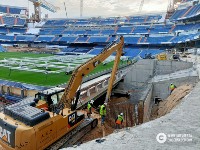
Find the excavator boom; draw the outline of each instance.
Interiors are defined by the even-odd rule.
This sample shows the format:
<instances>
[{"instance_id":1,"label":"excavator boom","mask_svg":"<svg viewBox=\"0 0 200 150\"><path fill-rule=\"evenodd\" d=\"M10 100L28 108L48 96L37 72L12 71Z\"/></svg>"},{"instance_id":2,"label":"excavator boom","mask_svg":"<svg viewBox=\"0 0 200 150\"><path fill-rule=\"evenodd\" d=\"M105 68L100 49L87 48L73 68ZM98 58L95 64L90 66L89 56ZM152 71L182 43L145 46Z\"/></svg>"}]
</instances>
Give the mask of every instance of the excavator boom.
<instances>
[{"instance_id":1,"label":"excavator boom","mask_svg":"<svg viewBox=\"0 0 200 150\"><path fill-rule=\"evenodd\" d=\"M93 70L101 63L107 58L114 52L116 51L116 55L112 72L110 79L110 83L109 84L106 99L107 102L109 98L110 97L113 84L114 80L115 80L115 76L119 62L120 62L120 58L122 54L124 42L124 38L122 37L120 37L120 39L119 43L114 42L109 45L98 55L94 57L88 61L77 68L76 69L73 73L66 89L61 99L59 104L63 104L66 106L64 107L70 108L70 106L72 110L74 110L76 109L77 101L79 99L74 99L74 95L76 94L77 90L81 84L82 82L83 77L90 73Z\"/></svg>"}]
</instances>

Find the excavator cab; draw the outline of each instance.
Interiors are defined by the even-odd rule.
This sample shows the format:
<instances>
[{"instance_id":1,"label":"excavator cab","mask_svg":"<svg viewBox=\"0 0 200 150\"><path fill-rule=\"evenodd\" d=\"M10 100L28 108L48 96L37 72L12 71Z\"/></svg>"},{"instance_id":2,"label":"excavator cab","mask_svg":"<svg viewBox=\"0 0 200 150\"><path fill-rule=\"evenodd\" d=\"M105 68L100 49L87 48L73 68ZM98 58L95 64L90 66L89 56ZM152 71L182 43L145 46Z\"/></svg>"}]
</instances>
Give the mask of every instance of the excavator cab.
<instances>
[{"instance_id":1,"label":"excavator cab","mask_svg":"<svg viewBox=\"0 0 200 150\"><path fill-rule=\"evenodd\" d=\"M34 101L36 102L36 107L42 109L50 111L52 111L52 110L51 106L54 105L56 105L59 101L61 98L63 94L65 89L63 88L56 87L54 88L49 89L42 91L41 91L36 94L35 93L35 97Z\"/></svg>"}]
</instances>

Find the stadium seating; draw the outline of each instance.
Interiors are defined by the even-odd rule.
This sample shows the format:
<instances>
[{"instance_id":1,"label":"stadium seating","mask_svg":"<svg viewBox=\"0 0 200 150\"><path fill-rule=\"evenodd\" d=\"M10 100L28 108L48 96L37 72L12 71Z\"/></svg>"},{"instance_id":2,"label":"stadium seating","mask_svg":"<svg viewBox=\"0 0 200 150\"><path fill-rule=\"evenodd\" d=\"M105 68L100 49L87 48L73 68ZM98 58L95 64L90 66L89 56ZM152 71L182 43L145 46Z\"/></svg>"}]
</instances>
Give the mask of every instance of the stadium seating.
<instances>
[{"instance_id":1,"label":"stadium seating","mask_svg":"<svg viewBox=\"0 0 200 150\"><path fill-rule=\"evenodd\" d=\"M12 36L0 35L0 41L14 41L14 36Z\"/></svg>"},{"instance_id":2,"label":"stadium seating","mask_svg":"<svg viewBox=\"0 0 200 150\"><path fill-rule=\"evenodd\" d=\"M10 17L4 16L2 17L3 21L3 24L7 26L24 26L26 23L26 19L12 17L8 16Z\"/></svg>"},{"instance_id":3,"label":"stadium seating","mask_svg":"<svg viewBox=\"0 0 200 150\"><path fill-rule=\"evenodd\" d=\"M94 47L91 51L90 50L88 54L95 55L97 55L102 52L103 48L97 48L99 47L95 48Z\"/></svg>"},{"instance_id":4,"label":"stadium seating","mask_svg":"<svg viewBox=\"0 0 200 150\"><path fill-rule=\"evenodd\" d=\"M9 26L13 26L15 23L15 18L13 17L9 17L3 16L2 19L3 17L3 21L5 25Z\"/></svg>"},{"instance_id":5,"label":"stadium seating","mask_svg":"<svg viewBox=\"0 0 200 150\"><path fill-rule=\"evenodd\" d=\"M187 7L187 8L175 11L175 13L171 16L170 20L174 21L179 20L187 19L192 17L200 15L199 11L200 9L200 4L198 4L196 5Z\"/></svg>"},{"instance_id":6,"label":"stadium seating","mask_svg":"<svg viewBox=\"0 0 200 150\"><path fill-rule=\"evenodd\" d=\"M0 20L0 41L3 43L28 43L43 43L59 45L64 45L71 46L66 48L62 49L62 52L78 54L76 53L86 53L95 55L100 53L105 45L117 39L119 39L120 35L123 35L125 40L125 46L129 46L125 50L125 56L138 57L136 56L143 58L147 53L156 54L158 49L153 49L150 47L160 47L164 45L172 45L198 39L200 35L198 31L200 28L200 23L188 22L177 22L180 20L190 18L199 15L200 5L198 4L191 6L191 4L186 8L182 9L178 8L171 17L170 20L175 22L160 22L163 15L152 15L121 17L100 18L78 19L48 19L41 27L39 34L38 33L31 35L26 34L26 19L15 15L10 16L4 14ZM0 6L0 12L8 13L9 9ZM95 46L93 49L89 48L80 48L79 45L86 45ZM13 13L20 13L19 10L13 8L10 12ZM73 42L73 45L77 45L77 48L71 48ZM133 45L139 48L132 48ZM144 49L144 47L149 47L149 49Z\"/></svg>"},{"instance_id":7,"label":"stadium seating","mask_svg":"<svg viewBox=\"0 0 200 150\"><path fill-rule=\"evenodd\" d=\"M171 42L174 43L182 43L190 41L195 40L200 38L200 32L199 32L192 34L190 33L183 35L176 36Z\"/></svg>"},{"instance_id":8,"label":"stadium seating","mask_svg":"<svg viewBox=\"0 0 200 150\"><path fill-rule=\"evenodd\" d=\"M14 7L8 6L4 6L0 5L0 13L13 14L26 14L27 10L27 8Z\"/></svg>"},{"instance_id":9,"label":"stadium seating","mask_svg":"<svg viewBox=\"0 0 200 150\"><path fill-rule=\"evenodd\" d=\"M40 36L34 40L36 41L34 42L51 42L53 40L54 36Z\"/></svg>"},{"instance_id":10,"label":"stadium seating","mask_svg":"<svg viewBox=\"0 0 200 150\"><path fill-rule=\"evenodd\" d=\"M90 49L82 48L78 48L72 52L81 53L85 53L89 52Z\"/></svg>"},{"instance_id":11,"label":"stadium seating","mask_svg":"<svg viewBox=\"0 0 200 150\"><path fill-rule=\"evenodd\" d=\"M146 43L155 44L161 44L169 41L173 36L160 36L156 37L149 37L146 39Z\"/></svg>"},{"instance_id":12,"label":"stadium seating","mask_svg":"<svg viewBox=\"0 0 200 150\"><path fill-rule=\"evenodd\" d=\"M200 28L200 23L196 23L198 24L179 24L175 25L173 24L166 25L162 24L148 25L131 25L115 27L115 29L103 29L105 28L99 29L93 29L89 30L88 28L83 28L85 27L74 29L56 28L41 28L39 34L42 35L103 35L119 35L138 34L147 34L172 33L177 31L178 30L182 30L186 31L191 30L196 30Z\"/></svg>"},{"instance_id":13,"label":"stadium seating","mask_svg":"<svg viewBox=\"0 0 200 150\"><path fill-rule=\"evenodd\" d=\"M90 43L105 43L108 38L107 36L100 36L102 37L96 36L91 36L89 40L87 41Z\"/></svg>"},{"instance_id":14,"label":"stadium seating","mask_svg":"<svg viewBox=\"0 0 200 150\"><path fill-rule=\"evenodd\" d=\"M131 58L131 59L138 56L141 52L142 51L138 49L140 48L126 48L122 51L124 51L124 56L127 56Z\"/></svg>"},{"instance_id":15,"label":"stadium seating","mask_svg":"<svg viewBox=\"0 0 200 150\"><path fill-rule=\"evenodd\" d=\"M80 35L82 35L86 33L86 31L84 30L76 30L76 32L75 30L73 34Z\"/></svg>"},{"instance_id":16,"label":"stadium seating","mask_svg":"<svg viewBox=\"0 0 200 150\"><path fill-rule=\"evenodd\" d=\"M185 18L188 18L196 15L199 14L200 6L200 4L193 6L191 10L186 14L188 15L185 15Z\"/></svg>"},{"instance_id":17,"label":"stadium seating","mask_svg":"<svg viewBox=\"0 0 200 150\"><path fill-rule=\"evenodd\" d=\"M60 26L66 26L70 25L77 26L96 25L104 25L102 26L111 25L115 25L121 22L131 23L132 24L148 22L157 21L163 17L160 15L151 15L149 16L132 16L128 18L125 19L121 17L115 18L99 18L83 19L79 19L75 20L71 19L67 19L47 20L43 26L43 27Z\"/></svg>"},{"instance_id":18,"label":"stadium seating","mask_svg":"<svg viewBox=\"0 0 200 150\"><path fill-rule=\"evenodd\" d=\"M87 42L87 41L89 37L77 37L79 38L75 41L73 42Z\"/></svg>"},{"instance_id":19,"label":"stadium seating","mask_svg":"<svg viewBox=\"0 0 200 150\"><path fill-rule=\"evenodd\" d=\"M27 37L26 35L25 41L29 42L33 42L36 37L32 35L28 35Z\"/></svg>"},{"instance_id":20,"label":"stadium seating","mask_svg":"<svg viewBox=\"0 0 200 150\"><path fill-rule=\"evenodd\" d=\"M8 29L9 33L15 33L24 34L26 31L26 29L22 28L10 28Z\"/></svg>"},{"instance_id":21,"label":"stadium seating","mask_svg":"<svg viewBox=\"0 0 200 150\"><path fill-rule=\"evenodd\" d=\"M164 52L164 50L156 49L145 49L141 50L140 56L141 58L145 58L145 55L150 54L153 56L158 54Z\"/></svg>"},{"instance_id":22,"label":"stadium seating","mask_svg":"<svg viewBox=\"0 0 200 150\"><path fill-rule=\"evenodd\" d=\"M135 26L133 33L148 33L148 30L149 26Z\"/></svg>"},{"instance_id":23,"label":"stadium seating","mask_svg":"<svg viewBox=\"0 0 200 150\"><path fill-rule=\"evenodd\" d=\"M0 29L0 34L3 34L1 33L6 34L8 33L8 30L6 28L2 27Z\"/></svg>"},{"instance_id":24,"label":"stadium seating","mask_svg":"<svg viewBox=\"0 0 200 150\"><path fill-rule=\"evenodd\" d=\"M15 26L24 26L26 23L26 19L18 18L17 19L17 24L16 22Z\"/></svg>"},{"instance_id":25,"label":"stadium seating","mask_svg":"<svg viewBox=\"0 0 200 150\"><path fill-rule=\"evenodd\" d=\"M100 33L100 34L105 35L110 35L114 34L114 30L102 30Z\"/></svg>"},{"instance_id":26,"label":"stadium seating","mask_svg":"<svg viewBox=\"0 0 200 150\"><path fill-rule=\"evenodd\" d=\"M75 36L65 36L67 37L63 37L58 41L61 42L68 43L72 43L78 38Z\"/></svg>"},{"instance_id":27,"label":"stadium seating","mask_svg":"<svg viewBox=\"0 0 200 150\"><path fill-rule=\"evenodd\" d=\"M4 52L7 51L3 48L4 47L0 45L0 52Z\"/></svg>"},{"instance_id":28,"label":"stadium seating","mask_svg":"<svg viewBox=\"0 0 200 150\"><path fill-rule=\"evenodd\" d=\"M46 26L64 26L66 21L68 20L49 20L43 25Z\"/></svg>"},{"instance_id":29,"label":"stadium seating","mask_svg":"<svg viewBox=\"0 0 200 150\"><path fill-rule=\"evenodd\" d=\"M63 47L62 52L72 52L76 49L75 48L71 48L67 47L68 48L64 48Z\"/></svg>"},{"instance_id":30,"label":"stadium seating","mask_svg":"<svg viewBox=\"0 0 200 150\"><path fill-rule=\"evenodd\" d=\"M42 35L50 35L52 30L54 29L49 28L51 29L40 29L40 30L39 34Z\"/></svg>"},{"instance_id":31,"label":"stadium seating","mask_svg":"<svg viewBox=\"0 0 200 150\"><path fill-rule=\"evenodd\" d=\"M86 30L86 33L84 34L91 35L100 34L100 30Z\"/></svg>"},{"instance_id":32,"label":"stadium seating","mask_svg":"<svg viewBox=\"0 0 200 150\"><path fill-rule=\"evenodd\" d=\"M150 29L149 33L153 34L154 33L168 33L172 27L172 25L155 25L149 28Z\"/></svg>"},{"instance_id":33,"label":"stadium seating","mask_svg":"<svg viewBox=\"0 0 200 150\"><path fill-rule=\"evenodd\" d=\"M129 37L125 37L125 43L128 44L137 44L138 41L140 37L133 37L127 36Z\"/></svg>"},{"instance_id":34,"label":"stadium seating","mask_svg":"<svg viewBox=\"0 0 200 150\"><path fill-rule=\"evenodd\" d=\"M127 34L131 33L131 31L135 28L131 26L122 26L118 28L117 33L118 34Z\"/></svg>"}]
</instances>

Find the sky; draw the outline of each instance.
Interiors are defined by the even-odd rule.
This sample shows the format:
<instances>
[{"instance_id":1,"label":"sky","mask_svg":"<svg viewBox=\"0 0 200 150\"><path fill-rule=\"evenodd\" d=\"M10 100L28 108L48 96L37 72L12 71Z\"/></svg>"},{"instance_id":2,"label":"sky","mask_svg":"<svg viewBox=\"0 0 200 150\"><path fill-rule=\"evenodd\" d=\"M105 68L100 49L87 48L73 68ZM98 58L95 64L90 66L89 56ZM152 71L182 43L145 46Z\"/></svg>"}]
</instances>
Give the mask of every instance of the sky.
<instances>
[{"instance_id":1,"label":"sky","mask_svg":"<svg viewBox=\"0 0 200 150\"><path fill-rule=\"evenodd\" d=\"M144 0L144 4L141 12L139 12L139 8L141 3L141 0L83 0L83 17L96 17L100 16L104 17L119 16L128 16L136 14L140 14L147 13L145 14L161 12L166 12L169 0ZM52 13L47 11L44 9L42 9L42 16L43 16L48 13L49 18L66 18L64 3L64 1L66 5L67 15L68 18L79 18L80 16L80 0L45 0L48 2L60 8L56 13ZM29 14L32 14L33 10L33 4L27 0L0 0L0 4L3 5L18 6L25 7L29 8Z\"/></svg>"}]
</instances>

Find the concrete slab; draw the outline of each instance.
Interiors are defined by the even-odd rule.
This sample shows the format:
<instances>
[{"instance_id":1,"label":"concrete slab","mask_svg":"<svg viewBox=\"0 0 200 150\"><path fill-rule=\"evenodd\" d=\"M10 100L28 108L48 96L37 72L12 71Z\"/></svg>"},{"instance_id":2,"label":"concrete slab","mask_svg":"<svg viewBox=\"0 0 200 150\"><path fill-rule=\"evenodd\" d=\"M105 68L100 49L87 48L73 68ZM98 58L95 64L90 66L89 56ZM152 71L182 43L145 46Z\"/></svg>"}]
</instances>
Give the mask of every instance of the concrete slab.
<instances>
[{"instance_id":1,"label":"concrete slab","mask_svg":"<svg viewBox=\"0 0 200 150\"><path fill-rule=\"evenodd\" d=\"M80 150L102 150L100 149L109 150L119 150L123 149L130 150L135 149L140 150L144 150L146 149L151 150L155 150L155 149L159 150L163 149L168 150L178 150L176 149L185 150L199 150L200 146L200 97L199 93L200 89L200 83L198 83L191 93L186 96L180 104L176 108L172 110L172 112L164 116L153 121L148 122L136 127L130 128L130 130L124 130L118 133L114 133L106 137L104 142L100 143L95 142L95 140L89 142L76 147L76 149ZM159 143L156 138L159 133L160 137L158 136ZM66 148L69 149L75 149L75 148ZM164 140L166 135L166 141Z\"/></svg>"}]
</instances>

